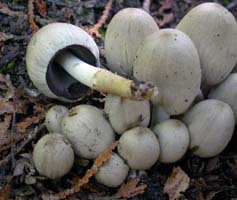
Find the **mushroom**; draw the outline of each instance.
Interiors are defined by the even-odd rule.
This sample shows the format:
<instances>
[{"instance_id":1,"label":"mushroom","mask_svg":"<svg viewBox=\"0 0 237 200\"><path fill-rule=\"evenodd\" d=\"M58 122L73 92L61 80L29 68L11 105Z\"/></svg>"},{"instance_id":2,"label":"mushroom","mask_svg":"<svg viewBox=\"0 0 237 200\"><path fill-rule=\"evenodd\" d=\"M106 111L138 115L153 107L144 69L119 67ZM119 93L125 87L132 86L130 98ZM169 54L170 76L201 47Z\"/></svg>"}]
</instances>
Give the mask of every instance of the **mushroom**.
<instances>
[{"instance_id":1,"label":"mushroom","mask_svg":"<svg viewBox=\"0 0 237 200\"><path fill-rule=\"evenodd\" d=\"M110 123L115 131L116 133L121 134L125 132L127 130L137 126L144 126L144 127L148 126L150 119L150 106L149 102L145 100L143 101L138 101L127 99L122 98L117 96L108 95L106 98L105 105L105 111L108 115Z\"/></svg>"},{"instance_id":2,"label":"mushroom","mask_svg":"<svg viewBox=\"0 0 237 200\"><path fill-rule=\"evenodd\" d=\"M118 152L121 157L126 160L126 161L130 168L139 170L143 170L148 169L153 165L155 164L158 159L160 152L160 148L158 140L156 136L149 128L143 127L135 127L123 133L119 140L118 148Z\"/></svg>"},{"instance_id":3,"label":"mushroom","mask_svg":"<svg viewBox=\"0 0 237 200\"><path fill-rule=\"evenodd\" d=\"M152 105L151 118L151 127L154 127L156 124L167 120L170 119L170 115L166 112L162 106L156 105Z\"/></svg>"},{"instance_id":4,"label":"mushroom","mask_svg":"<svg viewBox=\"0 0 237 200\"><path fill-rule=\"evenodd\" d=\"M74 25L63 23L52 23L41 28L38 32L34 34L28 46L26 56L26 63L29 76L36 87L47 96L65 101L74 101L81 98L89 91L89 87L99 91L129 98L140 99L146 98L149 99L157 95L157 88L153 87L150 83L143 83L131 81L112 73L109 71L98 67L99 65L99 53L98 48L92 38L82 29Z\"/></svg>"},{"instance_id":5,"label":"mushroom","mask_svg":"<svg viewBox=\"0 0 237 200\"><path fill-rule=\"evenodd\" d=\"M90 105L80 105L72 108L69 112L62 120L62 133L69 141L72 145L75 154L81 157L89 159L93 159L97 157L100 153L111 145L115 139L115 135L111 126L107 120L103 116L102 111L95 107Z\"/></svg>"},{"instance_id":6,"label":"mushroom","mask_svg":"<svg viewBox=\"0 0 237 200\"><path fill-rule=\"evenodd\" d=\"M211 91L208 96L209 99L216 99L224 102L228 104L232 109L234 113L235 118L235 122L237 125L237 73L232 73L234 74L231 74L222 82L214 88Z\"/></svg>"},{"instance_id":7,"label":"mushroom","mask_svg":"<svg viewBox=\"0 0 237 200\"><path fill-rule=\"evenodd\" d=\"M135 61L133 72L135 77L139 80L146 81L152 81L155 85L159 86L159 90L160 96L158 104L164 108L168 114L173 115L183 114L191 104L198 93L200 88L201 78L201 73L199 57L196 48L190 38L186 34L174 29L163 29L148 36L140 47L137 54L137 58Z\"/></svg>"},{"instance_id":8,"label":"mushroom","mask_svg":"<svg viewBox=\"0 0 237 200\"><path fill-rule=\"evenodd\" d=\"M230 140L233 134L235 124L234 115L229 105L219 100L209 99L210 100L205 100L193 106L184 116L183 120L188 128L190 135L190 147L195 155L202 157L211 157L215 156L221 152L226 147Z\"/></svg>"},{"instance_id":9,"label":"mushroom","mask_svg":"<svg viewBox=\"0 0 237 200\"><path fill-rule=\"evenodd\" d=\"M54 134L48 134L43 136L37 143L34 148L33 153L33 161L36 168L38 172L42 175L47 177L51 179L56 179L61 177L68 173L72 167L74 160L74 153L72 148L70 144L66 138L62 135L57 133L52 133Z\"/></svg>"},{"instance_id":10,"label":"mushroom","mask_svg":"<svg viewBox=\"0 0 237 200\"><path fill-rule=\"evenodd\" d=\"M179 160L183 157L187 150L189 146L190 136L189 138L189 133L187 128L181 121L174 119L170 119L157 124L153 129L153 131L157 134L160 146L160 152L159 161L163 163L171 163L175 162Z\"/></svg>"},{"instance_id":11,"label":"mushroom","mask_svg":"<svg viewBox=\"0 0 237 200\"><path fill-rule=\"evenodd\" d=\"M226 78L231 71L234 67L237 60L237 28L236 21L233 15L225 8L219 4L210 2L201 4L194 8L187 14L184 17L177 26L177 30L178 29L186 33L192 40L197 48L200 57L202 72L202 79L203 85L211 86L219 83Z\"/></svg>"},{"instance_id":12,"label":"mushroom","mask_svg":"<svg viewBox=\"0 0 237 200\"><path fill-rule=\"evenodd\" d=\"M108 67L113 71L119 73L117 74L132 76L133 66L136 55L137 50L145 38L147 36L159 30L156 22L148 13L141 9L135 8L125 8L120 11L113 17L108 26L105 37L105 49L106 59L108 63Z\"/></svg>"},{"instance_id":13,"label":"mushroom","mask_svg":"<svg viewBox=\"0 0 237 200\"><path fill-rule=\"evenodd\" d=\"M105 164L100 167L98 172L95 174L95 178L98 182L103 184L109 187L117 187L123 183L126 178L128 174L129 168L124 162L122 158L115 153L114 152L111 156L111 157Z\"/></svg>"},{"instance_id":14,"label":"mushroom","mask_svg":"<svg viewBox=\"0 0 237 200\"><path fill-rule=\"evenodd\" d=\"M60 105L56 105L56 106L51 107L46 114L45 119L45 124L49 132L54 132L61 133L61 122L63 117L68 113L68 109L64 106Z\"/></svg>"}]
</instances>

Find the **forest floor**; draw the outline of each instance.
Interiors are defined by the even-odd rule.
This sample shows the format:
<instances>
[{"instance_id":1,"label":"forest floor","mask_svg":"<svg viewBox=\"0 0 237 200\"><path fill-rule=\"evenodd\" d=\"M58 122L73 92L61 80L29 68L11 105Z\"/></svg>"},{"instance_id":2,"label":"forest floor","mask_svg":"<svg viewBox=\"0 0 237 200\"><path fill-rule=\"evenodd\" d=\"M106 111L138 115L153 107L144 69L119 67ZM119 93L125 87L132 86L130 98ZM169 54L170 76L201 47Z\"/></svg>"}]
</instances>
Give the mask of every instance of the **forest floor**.
<instances>
[{"instance_id":1,"label":"forest floor","mask_svg":"<svg viewBox=\"0 0 237 200\"><path fill-rule=\"evenodd\" d=\"M130 197L135 200L162 200L169 199L168 195L164 193L164 186L170 176L171 188L171 192L175 192L180 199L201 200L237 199L237 138L236 133L226 149L219 155L210 159L203 159L195 156L189 151L182 160L173 164L157 164L142 176L130 174L130 178L135 176L135 183L128 179L122 194L119 188L111 189L97 183L93 177L79 189L74 187L92 165L91 161L77 159L71 172L60 180L54 181L46 179L37 173L32 162L32 153L34 145L40 137L47 132L43 124L45 113L51 106L61 102L47 98L34 87L27 74L25 61L26 47L33 33L43 26L53 22L66 22L74 24L85 29L98 31L99 35L92 35L100 49L102 65L106 67L106 62L104 56L104 38L107 26L113 15L123 8L130 7L144 8L153 16L160 28L174 27L191 8L206 1L202 0L154 0L150 2L141 0L114 0L110 9L98 28L94 27L102 15L108 0L33 0L0 0L0 119L0 200L13 199L55 199L55 196L51 197L47 194L65 193L66 189L74 188L72 194L66 199L109 199L115 199L118 194L124 199ZM96 92L93 92L77 103L87 103L102 108L104 96ZM237 0L224 0L222 1L214 1L223 5L237 17ZM68 108L75 104L65 104Z\"/></svg>"}]
</instances>

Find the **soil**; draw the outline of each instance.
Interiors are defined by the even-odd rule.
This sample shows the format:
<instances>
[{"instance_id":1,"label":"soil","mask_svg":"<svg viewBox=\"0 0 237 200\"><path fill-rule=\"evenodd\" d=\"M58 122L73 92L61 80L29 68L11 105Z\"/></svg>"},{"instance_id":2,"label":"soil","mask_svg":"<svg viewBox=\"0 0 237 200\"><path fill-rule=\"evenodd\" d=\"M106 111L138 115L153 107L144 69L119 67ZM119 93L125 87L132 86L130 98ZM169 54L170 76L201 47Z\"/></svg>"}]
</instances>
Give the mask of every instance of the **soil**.
<instances>
[{"instance_id":1,"label":"soil","mask_svg":"<svg viewBox=\"0 0 237 200\"><path fill-rule=\"evenodd\" d=\"M82 177L91 164L89 161L78 159L71 172L60 180L52 181L38 175L33 166L31 156L34 145L41 136L46 133L45 128L40 128L43 122L43 118L34 107L39 106L45 111L52 105L60 102L46 98L34 87L27 74L25 60L26 48L33 32L30 26L28 16L28 1L24 0L0 0L0 73L10 75L16 94L21 91L25 94L15 97L15 103L19 100L20 102L27 101L24 105L27 111L22 114L17 112L12 120L8 130L14 130L13 125L32 117L37 113L38 121L27 126L26 130L33 138L28 137L19 141L5 150L0 152L0 199L40 199L40 194L51 192L58 192L71 187L75 178ZM171 174L173 167L180 166L191 179L189 187L183 194L181 199L196 200L204 200L237 199L237 139L235 134L226 149L219 155L210 159L203 159L195 156L189 151L182 160L173 164L158 164L154 166L148 171L146 176L142 176L139 184L147 184L147 188L143 194L140 194L132 198L138 200L163 200L168 199L168 195L163 193L163 188L166 180ZM104 0L47 0L47 12L44 17L34 5L34 17L36 24L40 27L53 22L66 22L74 24L85 29L92 27L99 20L108 1ZM167 1L163 0L152 0L150 7L150 13L162 28L175 27L178 22L190 9L196 5L207 1L201 0L171 0L171 7L167 4L165 8L161 9ZM98 183L92 178L86 187L69 199L116 199L112 195L116 193L117 189L108 188ZM127 7L136 7L141 8L143 4L143 0L114 0L113 4L106 22L99 30L102 38L94 38L100 49L102 66L106 67L106 63L103 50L104 36L108 23L114 14L120 10ZM93 92L78 103L87 103L102 108L103 104L104 96L96 92ZM213 1L221 4L231 11L236 18L237 16L237 0L224 0L222 1ZM2 123L6 117L6 113L0 112L2 114L0 118ZM9 12L6 8L7 6L13 13ZM171 19L166 17L172 13ZM71 107L76 103L68 105L66 106ZM35 134L36 128L39 133ZM1 162L7 158L7 161ZM25 134L23 130L21 134Z\"/></svg>"}]
</instances>

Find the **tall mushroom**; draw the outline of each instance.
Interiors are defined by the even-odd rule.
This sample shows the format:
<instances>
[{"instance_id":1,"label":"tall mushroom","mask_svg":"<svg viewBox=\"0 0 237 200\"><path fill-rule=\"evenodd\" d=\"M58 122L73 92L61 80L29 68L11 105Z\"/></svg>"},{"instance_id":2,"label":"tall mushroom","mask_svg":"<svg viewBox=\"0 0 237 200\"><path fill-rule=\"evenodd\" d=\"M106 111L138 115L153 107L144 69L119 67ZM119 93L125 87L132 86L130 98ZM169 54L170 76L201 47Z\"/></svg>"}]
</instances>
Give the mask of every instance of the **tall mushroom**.
<instances>
[{"instance_id":1,"label":"tall mushroom","mask_svg":"<svg viewBox=\"0 0 237 200\"><path fill-rule=\"evenodd\" d=\"M148 81L152 81L155 85L159 86L159 90L160 96L159 103L169 115L177 115L186 111L191 104L198 93L200 88L201 78L201 73L200 62L197 50L190 38L184 33L175 29L163 29L148 36L140 47L138 51L136 60L135 60L133 72L135 77L139 80Z\"/></svg>"},{"instance_id":2,"label":"tall mushroom","mask_svg":"<svg viewBox=\"0 0 237 200\"><path fill-rule=\"evenodd\" d=\"M101 92L109 93L124 97L138 99L149 99L157 95L157 89L150 84L135 82L124 78L99 67L99 51L93 39L82 29L74 25L63 23L52 23L40 29L32 38L27 49L26 60L27 70L30 77L35 86L43 93L47 96L66 101L79 100L88 91L88 87L95 89Z\"/></svg>"},{"instance_id":3,"label":"tall mushroom","mask_svg":"<svg viewBox=\"0 0 237 200\"><path fill-rule=\"evenodd\" d=\"M177 26L177 30L178 29L186 33L192 40L197 48L200 57L202 72L202 79L203 87L215 85L219 83L226 78L231 71L234 67L236 63L237 59L237 28L236 21L233 15L225 8L221 5L216 3L207 2L199 5L193 9L187 14L184 17Z\"/></svg>"},{"instance_id":4,"label":"tall mushroom","mask_svg":"<svg viewBox=\"0 0 237 200\"><path fill-rule=\"evenodd\" d=\"M144 41L145 37L159 30L159 28L154 20L148 13L141 9L137 8L125 8L120 11L113 17L108 26L105 37L105 47L106 59L108 63L108 67L113 71L118 73L118 74L131 76L132 74L134 62L138 48L142 43Z\"/></svg>"}]
</instances>

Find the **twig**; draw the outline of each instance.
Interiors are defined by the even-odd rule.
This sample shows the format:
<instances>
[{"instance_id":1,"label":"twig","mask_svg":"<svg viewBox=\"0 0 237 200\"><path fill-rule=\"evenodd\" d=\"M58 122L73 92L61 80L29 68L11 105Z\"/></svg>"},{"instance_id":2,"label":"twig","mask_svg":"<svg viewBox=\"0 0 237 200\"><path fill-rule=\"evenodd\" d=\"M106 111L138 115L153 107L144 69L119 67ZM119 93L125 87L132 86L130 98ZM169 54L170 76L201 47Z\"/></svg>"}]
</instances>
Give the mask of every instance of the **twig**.
<instances>
[{"instance_id":1,"label":"twig","mask_svg":"<svg viewBox=\"0 0 237 200\"><path fill-rule=\"evenodd\" d=\"M144 0L143 3L143 7L142 5L143 9L147 12L150 13L150 8L151 0Z\"/></svg>"},{"instance_id":2,"label":"twig","mask_svg":"<svg viewBox=\"0 0 237 200\"><path fill-rule=\"evenodd\" d=\"M101 28L105 23L108 17L110 11L112 7L113 0L109 0L103 12L103 14L100 18L98 22L91 28L86 30L91 36L95 36L99 38L101 37L99 32L99 28Z\"/></svg>"},{"instance_id":3,"label":"twig","mask_svg":"<svg viewBox=\"0 0 237 200\"><path fill-rule=\"evenodd\" d=\"M30 26L33 31L34 34L38 29L39 29L35 21L34 20L34 1L36 0L28 0L28 15Z\"/></svg>"}]
</instances>

